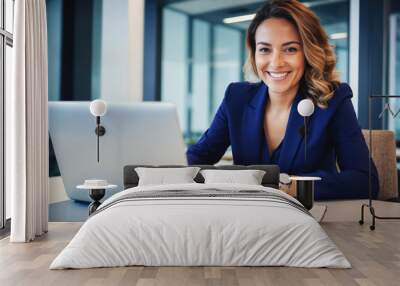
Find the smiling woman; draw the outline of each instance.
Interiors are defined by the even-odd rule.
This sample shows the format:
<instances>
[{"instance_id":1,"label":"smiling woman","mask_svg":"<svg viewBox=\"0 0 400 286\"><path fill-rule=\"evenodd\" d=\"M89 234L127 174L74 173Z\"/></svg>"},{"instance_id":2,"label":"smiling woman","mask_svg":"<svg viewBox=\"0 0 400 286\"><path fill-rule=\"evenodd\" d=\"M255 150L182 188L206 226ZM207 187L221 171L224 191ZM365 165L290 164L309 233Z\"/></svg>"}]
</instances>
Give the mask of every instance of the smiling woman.
<instances>
[{"instance_id":1,"label":"smiling woman","mask_svg":"<svg viewBox=\"0 0 400 286\"><path fill-rule=\"evenodd\" d=\"M247 41L255 44L255 51L251 51L250 55L255 55L250 58L255 72L269 88L269 100L266 105L264 125L268 150L270 154L278 147L284 136L289 116L290 107L299 88L300 81L304 73L305 65L304 53L302 47L301 40L295 26L286 19L276 18L270 18L260 23L257 29L254 38L254 33L249 33Z\"/></svg>"},{"instance_id":2,"label":"smiling woman","mask_svg":"<svg viewBox=\"0 0 400 286\"><path fill-rule=\"evenodd\" d=\"M368 150L362 135L351 100L352 94L351 88L347 84L338 82L336 70L336 60L331 46L318 18L308 7L296 0L276 0L266 2L257 12L247 31L246 43L249 55L248 62L261 82L254 84L246 82L233 83L228 86L223 100L210 127L197 142L188 149L187 156L189 164L214 164L219 160L226 150L231 144L234 163L243 165L262 164L278 164L282 172L295 175L317 176L323 178L315 184L315 199L351 199L368 197ZM297 106L301 100L307 98L312 100L316 107L307 127L307 147L311 152L305 159L306 148L303 127L303 118L297 111ZM372 165L372 189L375 197L379 189L376 168Z\"/></svg>"},{"instance_id":3,"label":"smiling woman","mask_svg":"<svg viewBox=\"0 0 400 286\"><path fill-rule=\"evenodd\" d=\"M249 27L246 40L246 44L249 51L249 56L248 60L256 74L268 85L268 79L280 79L279 75L263 77L263 73L285 72L285 68L293 75L284 83L292 88L292 93L301 88L321 107L326 107L327 103L334 93L339 84L336 68L336 59L332 47L329 43L327 34L322 27L318 18L312 11L302 4L296 1L271 1L277 5L269 4L270 9L260 9ZM273 46L264 40L269 39L276 46ZM273 85L269 85L271 94Z\"/></svg>"}]
</instances>

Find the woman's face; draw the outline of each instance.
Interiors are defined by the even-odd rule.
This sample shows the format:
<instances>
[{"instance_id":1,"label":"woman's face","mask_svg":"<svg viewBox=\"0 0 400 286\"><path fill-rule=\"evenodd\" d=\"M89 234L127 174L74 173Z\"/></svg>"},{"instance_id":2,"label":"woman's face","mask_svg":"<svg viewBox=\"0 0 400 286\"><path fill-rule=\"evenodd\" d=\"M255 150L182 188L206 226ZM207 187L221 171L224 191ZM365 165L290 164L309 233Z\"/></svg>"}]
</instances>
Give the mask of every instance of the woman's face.
<instances>
[{"instance_id":1,"label":"woman's face","mask_svg":"<svg viewBox=\"0 0 400 286\"><path fill-rule=\"evenodd\" d=\"M294 25L285 19L275 18L270 18L261 23L256 30L255 39L256 48L255 53L255 62L257 69L258 75L263 82L268 86L270 95L272 93L282 95L296 93L303 75L305 66L305 59L300 37Z\"/></svg>"}]
</instances>

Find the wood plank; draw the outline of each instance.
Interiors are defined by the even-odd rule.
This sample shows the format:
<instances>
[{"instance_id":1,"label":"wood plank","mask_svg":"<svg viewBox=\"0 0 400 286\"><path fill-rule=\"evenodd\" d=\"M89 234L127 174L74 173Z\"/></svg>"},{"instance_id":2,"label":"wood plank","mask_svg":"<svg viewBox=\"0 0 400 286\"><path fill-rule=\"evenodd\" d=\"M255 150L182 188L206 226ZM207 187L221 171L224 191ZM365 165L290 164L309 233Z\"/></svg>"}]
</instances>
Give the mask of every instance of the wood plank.
<instances>
[{"instance_id":1,"label":"wood plank","mask_svg":"<svg viewBox=\"0 0 400 286\"><path fill-rule=\"evenodd\" d=\"M178 286L183 285L206 286L224 285L235 286L296 285L360 285L364 286L377 285L399 285L400 261L400 222L385 222L379 221L375 232L370 231L367 225L361 226L354 222L340 223L325 223L321 225L350 261L353 269L316 269L281 267L143 267L143 266L52 271L47 268L59 252L64 248L80 227L82 223L49 223L49 233L35 241L27 244L11 243L6 239L0 241L0 285L87 285L125 285L148 286Z\"/></svg>"}]
</instances>

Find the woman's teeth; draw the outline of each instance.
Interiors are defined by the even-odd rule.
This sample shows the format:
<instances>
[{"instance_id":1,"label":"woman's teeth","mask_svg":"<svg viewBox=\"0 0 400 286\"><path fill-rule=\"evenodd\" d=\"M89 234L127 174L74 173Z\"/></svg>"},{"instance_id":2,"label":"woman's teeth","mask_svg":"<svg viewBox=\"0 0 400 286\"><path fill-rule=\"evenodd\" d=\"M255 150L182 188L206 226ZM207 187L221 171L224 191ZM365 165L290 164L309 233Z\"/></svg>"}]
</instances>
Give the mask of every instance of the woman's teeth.
<instances>
[{"instance_id":1,"label":"woman's teeth","mask_svg":"<svg viewBox=\"0 0 400 286\"><path fill-rule=\"evenodd\" d=\"M288 74L290 73L288 72L283 72L279 73L275 72L267 72L272 79L275 80L282 80L286 79Z\"/></svg>"}]
</instances>

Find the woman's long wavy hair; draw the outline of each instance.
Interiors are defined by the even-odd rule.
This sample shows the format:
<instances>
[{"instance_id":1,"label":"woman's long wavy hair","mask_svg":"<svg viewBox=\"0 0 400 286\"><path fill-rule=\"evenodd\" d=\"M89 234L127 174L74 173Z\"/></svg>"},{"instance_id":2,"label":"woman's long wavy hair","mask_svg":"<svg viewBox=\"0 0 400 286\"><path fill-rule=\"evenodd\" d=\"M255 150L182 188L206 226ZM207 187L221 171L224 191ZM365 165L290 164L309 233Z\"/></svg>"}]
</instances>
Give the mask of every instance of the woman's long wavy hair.
<instances>
[{"instance_id":1,"label":"woman's long wavy hair","mask_svg":"<svg viewBox=\"0 0 400 286\"><path fill-rule=\"evenodd\" d=\"M297 29L300 36L306 61L304 73L300 83L300 87L304 93L322 108L327 107L329 99L333 96L335 90L339 84L338 75L335 67L336 63L336 58L331 46L328 42L328 37L321 25L319 19L308 7L296 0L272 0L263 5L257 12L247 31L246 44L248 51L248 56L247 65L250 65L253 72L258 75L255 60L255 53L256 49L255 36L258 26L267 19L272 18L280 18L285 19L292 23Z\"/></svg>"}]
</instances>

